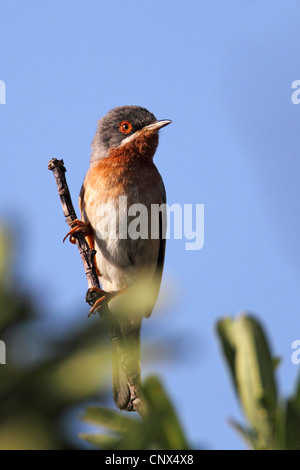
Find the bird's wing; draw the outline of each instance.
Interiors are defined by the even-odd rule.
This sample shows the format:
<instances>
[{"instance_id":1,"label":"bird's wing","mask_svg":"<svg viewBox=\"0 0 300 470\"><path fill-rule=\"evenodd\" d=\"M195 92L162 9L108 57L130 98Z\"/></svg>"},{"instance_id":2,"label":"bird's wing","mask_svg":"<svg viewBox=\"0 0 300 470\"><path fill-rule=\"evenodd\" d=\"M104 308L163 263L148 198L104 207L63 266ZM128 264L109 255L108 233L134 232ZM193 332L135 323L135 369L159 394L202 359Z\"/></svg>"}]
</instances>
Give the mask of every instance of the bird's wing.
<instances>
[{"instance_id":1,"label":"bird's wing","mask_svg":"<svg viewBox=\"0 0 300 470\"><path fill-rule=\"evenodd\" d=\"M163 212L159 211L159 246L157 262L156 269L155 281L155 285L157 290L157 297L158 295L161 282L164 264L166 243L166 222L167 214L165 209ZM166 204L166 193L163 181L161 180L159 185L161 200L161 204ZM149 311L144 317L149 317L153 311Z\"/></svg>"},{"instance_id":2,"label":"bird's wing","mask_svg":"<svg viewBox=\"0 0 300 470\"><path fill-rule=\"evenodd\" d=\"M166 212L159 212L159 250L157 264L157 275L159 275L161 280L161 278L163 269L165 254L166 240L165 236L166 234ZM160 183L160 187L162 200L162 204L166 204L166 193L163 181L161 179Z\"/></svg>"},{"instance_id":3,"label":"bird's wing","mask_svg":"<svg viewBox=\"0 0 300 470\"><path fill-rule=\"evenodd\" d=\"M80 190L78 203L81 214L81 218L83 217L84 201L84 191L85 193L84 181L81 187L81 190Z\"/></svg>"}]
</instances>

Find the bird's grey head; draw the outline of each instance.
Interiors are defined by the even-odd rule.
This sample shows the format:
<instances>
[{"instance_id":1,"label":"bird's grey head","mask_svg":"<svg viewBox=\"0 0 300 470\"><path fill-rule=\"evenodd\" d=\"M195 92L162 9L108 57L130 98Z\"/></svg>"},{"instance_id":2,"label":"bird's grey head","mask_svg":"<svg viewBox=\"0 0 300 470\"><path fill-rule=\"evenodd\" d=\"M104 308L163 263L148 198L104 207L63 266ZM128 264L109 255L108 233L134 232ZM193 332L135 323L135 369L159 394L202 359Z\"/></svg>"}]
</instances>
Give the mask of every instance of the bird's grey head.
<instances>
[{"instance_id":1,"label":"bird's grey head","mask_svg":"<svg viewBox=\"0 0 300 470\"><path fill-rule=\"evenodd\" d=\"M154 131L156 135L159 129L165 125L169 124L172 121L158 121L154 115L145 108L138 106L124 106L115 108L110 111L98 121L97 131L92 142L92 147L91 162L106 158L109 154L110 149L119 147L130 139L135 137L139 131L146 128Z\"/></svg>"}]
</instances>

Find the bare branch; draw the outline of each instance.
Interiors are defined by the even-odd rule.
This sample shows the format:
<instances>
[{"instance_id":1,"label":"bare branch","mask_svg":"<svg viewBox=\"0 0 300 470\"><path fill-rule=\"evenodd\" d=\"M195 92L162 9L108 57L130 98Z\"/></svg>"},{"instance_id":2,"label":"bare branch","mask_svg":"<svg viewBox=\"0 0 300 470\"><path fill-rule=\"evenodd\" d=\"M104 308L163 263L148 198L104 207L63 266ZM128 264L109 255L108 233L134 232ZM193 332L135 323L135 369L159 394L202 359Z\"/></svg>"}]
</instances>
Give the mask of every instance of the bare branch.
<instances>
[{"instance_id":1,"label":"bare branch","mask_svg":"<svg viewBox=\"0 0 300 470\"><path fill-rule=\"evenodd\" d=\"M65 176L66 169L63 160L53 159L48 162L48 169L52 171L56 181L57 187L66 221L70 228L74 226L73 222L77 219L76 213L73 205L68 187ZM100 288L100 286L96 270L93 259L95 254L95 250L91 250L85 238L83 233L79 232L73 235L78 248L85 271L88 283L88 288Z\"/></svg>"},{"instance_id":2,"label":"bare branch","mask_svg":"<svg viewBox=\"0 0 300 470\"><path fill-rule=\"evenodd\" d=\"M110 337L120 356L122 368L126 376L130 392L130 400L126 411L136 411L143 415L146 411L146 407L144 399L140 376L131 368L132 359L128 356L128 352L124 347L123 339L121 329L119 324L106 305L102 305L97 312L106 324ZM100 295L92 288L100 289L100 285L95 267L94 260L95 250L91 250L82 232L78 232L73 235L79 251L87 279L88 285L88 290L86 296L86 302L88 302L92 307ZM77 218L71 198L65 175L66 170L63 160L53 159L48 162L48 169L52 171L55 179L63 210L64 215L70 228L73 228L74 222Z\"/></svg>"}]
</instances>

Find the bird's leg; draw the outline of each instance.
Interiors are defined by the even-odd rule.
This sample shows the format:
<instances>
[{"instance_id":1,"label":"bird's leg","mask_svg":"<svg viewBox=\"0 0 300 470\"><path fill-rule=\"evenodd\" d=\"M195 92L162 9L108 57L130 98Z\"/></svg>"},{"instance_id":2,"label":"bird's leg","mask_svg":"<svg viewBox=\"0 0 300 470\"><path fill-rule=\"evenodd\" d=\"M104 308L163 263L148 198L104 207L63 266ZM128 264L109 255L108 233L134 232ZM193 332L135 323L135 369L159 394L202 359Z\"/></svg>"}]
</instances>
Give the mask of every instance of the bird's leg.
<instances>
[{"instance_id":1,"label":"bird's leg","mask_svg":"<svg viewBox=\"0 0 300 470\"><path fill-rule=\"evenodd\" d=\"M84 235L91 250L94 250L95 243L94 240L94 233L92 228L89 222L85 222L78 219L73 220L73 224L75 224L66 235L63 240L64 243L68 236L69 240L72 244L76 243L75 239L74 234L81 232ZM96 257L95 255L94 258L94 262L96 270L98 276L102 276L97 266Z\"/></svg>"},{"instance_id":2,"label":"bird's leg","mask_svg":"<svg viewBox=\"0 0 300 470\"><path fill-rule=\"evenodd\" d=\"M105 303L106 303L114 297L117 293L113 292L107 292L100 288L92 287L87 291L86 300L92 307L89 312L88 316L89 316L94 313L100 307ZM97 295L97 300L95 301L94 302L95 294Z\"/></svg>"},{"instance_id":3,"label":"bird's leg","mask_svg":"<svg viewBox=\"0 0 300 470\"><path fill-rule=\"evenodd\" d=\"M117 291L108 292L103 290L103 289L98 288L95 287L91 288L87 291L86 300L89 303L93 304L93 305L89 312L88 316L89 316L94 313L99 308L105 304L106 304L115 297L120 294L124 293L127 289L127 287L124 288ZM97 299L94 303L93 302L93 293L96 293L98 298Z\"/></svg>"},{"instance_id":4,"label":"bird's leg","mask_svg":"<svg viewBox=\"0 0 300 470\"><path fill-rule=\"evenodd\" d=\"M78 219L75 219L71 224L75 224L66 235L63 240L63 242L68 238L66 237L70 237L69 239L72 244L75 244L75 241L74 234L81 232L83 233L85 237L90 237L93 235L93 231L91 226L90 223L84 222Z\"/></svg>"}]
</instances>

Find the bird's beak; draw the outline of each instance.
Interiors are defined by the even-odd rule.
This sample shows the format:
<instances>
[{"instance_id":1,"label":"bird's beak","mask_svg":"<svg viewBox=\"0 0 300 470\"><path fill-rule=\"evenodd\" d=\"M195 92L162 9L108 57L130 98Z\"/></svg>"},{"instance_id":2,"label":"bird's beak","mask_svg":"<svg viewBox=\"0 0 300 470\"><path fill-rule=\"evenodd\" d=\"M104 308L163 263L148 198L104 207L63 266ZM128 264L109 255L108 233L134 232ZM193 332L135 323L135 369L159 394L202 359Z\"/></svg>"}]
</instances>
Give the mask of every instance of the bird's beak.
<instances>
[{"instance_id":1,"label":"bird's beak","mask_svg":"<svg viewBox=\"0 0 300 470\"><path fill-rule=\"evenodd\" d=\"M163 127L164 127L171 123L173 121L169 120L160 120L144 127L143 130L148 131L157 131Z\"/></svg>"},{"instance_id":2,"label":"bird's beak","mask_svg":"<svg viewBox=\"0 0 300 470\"><path fill-rule=\"evenodd\" d=\"M169 120L158 120L160 121L155 121L155 122L142 128L142 129L138 130L126 138L121 142L120 146L123 146L127 144L131 141L139 137L139 136L147 134L149 132L151 136L151 134L156 132L163 127L171 123L173 121Z\"/></svg>"}]
</instances>

